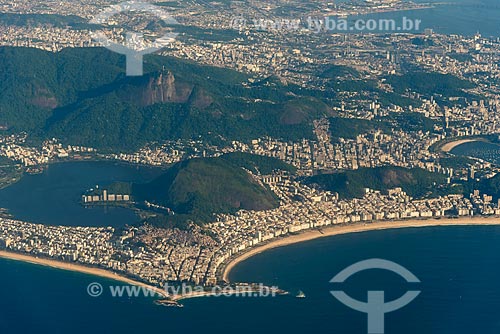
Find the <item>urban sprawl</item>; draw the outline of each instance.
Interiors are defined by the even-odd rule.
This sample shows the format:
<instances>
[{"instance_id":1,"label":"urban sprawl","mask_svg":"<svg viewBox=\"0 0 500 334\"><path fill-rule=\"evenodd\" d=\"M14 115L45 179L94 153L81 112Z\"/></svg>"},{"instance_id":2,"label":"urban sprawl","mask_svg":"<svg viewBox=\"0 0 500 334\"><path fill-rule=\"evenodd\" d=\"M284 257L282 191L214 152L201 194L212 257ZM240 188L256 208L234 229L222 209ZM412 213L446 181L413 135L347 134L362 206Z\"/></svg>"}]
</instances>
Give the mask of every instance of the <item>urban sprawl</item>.
<instances>
[{"instance_id":1,"label":"urban sprawl","mask_svg":"<svg viewBox=\"0 0 500 334\"><path fill-rule=\"evenodd\" d=\"M459 180L491 178L500 171L496 165L478 158L462 168L445 167L440 162L441 151L432 149L437 142L469 136L500 134L500 101L497 83L500 76L500 40L475 35L470 37L437 34L429 30L413 34L363 34L357 35L313 34L309 31L257 31L250 28L231 31L231 21L235 14L258 18L272 11L274 5L264 1L260 10L257 0L254 7L243 8L235 2L225 11L203 3L167 9L183 24L234 33L235 38L222 42L199 40L191 36L182 36L162 53L204 64L236 69L252 74L256 80L273 75L286 82L323 90L325 82L313 74L324 64L342 65L357 69L364 80L377 80L381 89L391 92L392 88L381 80L383 76L402 73L402 64L412 63L418 69L453 75L478 84L470 92L485 99L467 100L463 106L442 106L432 97L409 91L405 95L421 102L419 107L383 106L375 95L365 92L339 92L342 101L334 109L341 117L368 120L412 111L438 121L431 132L395 129L390 133L375 130L332 142L331 124L328 118L314 120L314 138L291 142L269 137L256 138L248 142L232 141L223 147L210 146L201 139L169 141L151 144L134 153L101 153L90 147L65 145L55 138L44 142L41 147L29 147L26 133L0 136L0 155L33 169L61 160L95 158L156 166L168 166L181 160L199 157L214 157L231 152L245 152L278 158L298 168L298 176L312 175L319 171L356 170L362 167L395 166L423 169L445 175L449 184ZM384 192L366 188L363 198L341 200L338 194L313 188L300 183L294 176L278 171L270 175L252 175L257 182L267 185L281 199L278 209L263 211L240 211L235 214L218 215L211 223L202 226L192 223L187 230L156 228L146 224L117 231L111 228L47 226L5 218L0 218L0 249L107 269L156 286L172 281L211 285L220 282L225 264L236 255L264 242L304 230L350 223L375 223L382 220L437 219L447 216L500 215L500 203L492 202L492 196L475 191L469 195L448 195L435 198L413 199L398 187ZM89 31L59 27L0 26L0 45L29 46L56 52L66 47L99 46L90 39ZM110 3L103 1L76 1L74 6L63 6L56 2L44 2L47 6L33 6L37 2L25 0L13 2L0 1L0 13L78 15L88 20ZM354 8L318 3L316 14L339 11L350 14ZM374 11L402 9L397 1L374 1L370 8ZM414 41L430 38L434 41L423 50ZM301 2L296 0L297 14L301 13Z\"/></svg>"}]
</instances>

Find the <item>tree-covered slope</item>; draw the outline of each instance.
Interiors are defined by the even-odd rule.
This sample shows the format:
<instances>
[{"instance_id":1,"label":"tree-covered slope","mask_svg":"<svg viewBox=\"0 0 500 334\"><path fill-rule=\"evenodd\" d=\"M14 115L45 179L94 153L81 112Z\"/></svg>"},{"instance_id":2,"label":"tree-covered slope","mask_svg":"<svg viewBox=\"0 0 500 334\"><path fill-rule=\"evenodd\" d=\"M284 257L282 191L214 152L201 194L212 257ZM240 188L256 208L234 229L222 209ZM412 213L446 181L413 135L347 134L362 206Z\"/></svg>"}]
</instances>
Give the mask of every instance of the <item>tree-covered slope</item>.
<instances>
[{"instance_id":1,"label":"tree-covered slope","mask_svg":"<svg viewBox=\"0 0 500 334\"><path fill-rule=\"evenodd\" d=\"M263 210L275 208L279 203L273 192L260 184L245 170L223 158L202 158L184 161L176 164L169 169L161 176L147 184L134 184L132 188L132 195L137 202L146 200L172 209L178 215L187 216L194 220L210 220L214 213L227 213L234 212L240 209L255 210Z\"/></svg>"},{"instance_id":2,"label":"tree-covered slope","mask_svg":"<svg viewBox=\"0 0 500 334\"><path fill-rule=\"evenodd\" d=\"M319 93L308 91L293 85L285 85L276 80L251 84L247 75L231 70L201 65L173 58L153 55L145 58L145 75L141 77L126 77L124 57L101 48L66 49L56 54L39 50L24 48L0 47L0 125L14 131L28 131L42 138L55 136L70 144L88 145L100 148L111 149L134 150L148 141L209 136L243 140L267 135L288 140L312 137L311 120L329 114L329 107L318 97Z\"/></svg>"},{"instance_id":3,"label":"tree-covered slope","mask_svg":"<svg viewBox=\"0 0 500 334\"><path fill-rule=\"evenodd\" d=\"M442 95L446 97L466 97L471 95L463 91L476 87L472 82L459 78L451 74L434 73L424 72L413 72L402 75L393 75L386 77L388 83L393 87L395 92L399 93L403 93L407 90L430 96L433 95Z\"/></svg>"},{"instance_id":4,"label":"tree-covered slope","mask_svg":"<svg viewBox=\"0 0 500 334\"><path fill-rule=\"evenodd\" d=\"M400 187L411 196L416 197L421 197L427 194L437 191L438 186L446 184L446 179L444 175L429 172L418 168L410 169L398 167L388 166L387 167L369 168L363 168L353 171L347 171L331 174L323 174L310 177L305 180L306 184L317 185L323 189L339 193L340 198L358 198L363 196L364 188L368 188L382 191L396 187Z\"/></svg>"}]
</instances>

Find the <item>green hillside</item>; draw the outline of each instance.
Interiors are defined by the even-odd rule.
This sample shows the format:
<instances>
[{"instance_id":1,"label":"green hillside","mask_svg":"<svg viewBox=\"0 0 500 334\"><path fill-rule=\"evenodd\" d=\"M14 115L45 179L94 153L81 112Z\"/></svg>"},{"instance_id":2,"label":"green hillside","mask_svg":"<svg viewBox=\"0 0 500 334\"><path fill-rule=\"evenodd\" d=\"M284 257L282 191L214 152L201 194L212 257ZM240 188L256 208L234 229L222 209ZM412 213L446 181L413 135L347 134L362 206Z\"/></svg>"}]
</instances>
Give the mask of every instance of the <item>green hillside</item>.
<instances>
[{"instance_id":1,"label":"green hillside","mask_svg":"<svg viewBox=\"0 0 500 334\"><path fill-rule=\"evenodd\" d=\"M462 96L466 95L463 91L463 89L469 89L475 87L475 85L468 81L459 78L450 74L419 72L413 72L402 75L393 75L386 78L388 83L392 85L395 91L402 93L407 90L411 90L426 95L440 94L447 96Z\"/></svg>"},{"instance_id":2,"label":"green hillside","mask_svg":"<svg viewBox=\"0 0 500 334\"><path fill-rule=\"evenodd\" d=\"M133 150L150 141L184 138L224 138L234 140L245 140L267 135L286 140L295 140L312 137L312 120L329 114L329 106L319 98L320 93L305 90L298 86L281 84L279 80L272 80L273 84L265 83L250 84L248 75L231 70L201 65L173 58L153 55L146 57L144 68L146 73L143 77L125 77L125 58L102 48L66 49L56 54L39 50L26 48L0 47L0 125L14 132L28 131L42 139L48 137L58 137L68 144L87 145L103 149Z\"/></svg>"},{"instance_id":3,"label":"green hillside","mask_svg":"<svg viewBox=\"0 0 500 334\"><path fill-rule=\"evenodd\" d=\"M480 190L481 193L484 194L492 195L495 201L500 199L500 174L498 174L493 177L489 179L485 179L479 182L470 181L467 185L466 189L468 193L472 193L473 190Z\"/></svg>"},{"instance_id":4,"label":"green hillside","mask_svg":"<svg viewBox=\"0 0 500 334\"><path fill-rule=\"evenodd\" d=\"M334 79L341 79L347 77L352 77L356 78L360 77L360 73L355 69L354 68L343 65L328 65L323 71L320 75L321 78Z\"/></svg>"},{"instance_id":5,"label":"green hillside","mask_svg":"<svg viewBox=\"0 0 500 334\"><path fill-rule=\"evenodd\" d=\"M420 113L414 112L393 112L382 118L378 117L371 120L349 118L333 117L329 118L330 126L330 133L334 142L339 138L355 139L359 135L379 130L387 134L391 134L393 130L414 131L432 132L436 123L434 120L426 117Z\"/></svg>"},{"instance_id":6,"label":"green hillside","mask_svg":"<svg viewBox=\"0 0 500 334\"><path fill-rule=\"evenodd\" d=\"M13 25L25 27L26 26L45 26L45 25L63 28L69 27L83 29L83 28L91 26L84 18L78 16L72 15L44 14L27 14L5 13L0 13L0 23L7 26Z\"/></svg>"},{"instance_id":7,"label":"green hillside","mask_svg":"<svg viewBox=\"0 0 500 334\"><path fill-rule=\"evenodd\" d=\"M347 171L331 174L323 174L310 177L305 180L307 184L320 186L323 189L339 193L340 198L359 198L363 196L364 188L368 188L382 191L396 187L400 187L411 196L418 198L427 195L446 191L445 186L446 180L444 175L429 172L419 168L409 169L398 167L388 167L368 168L363 168L353 171Z\"/></svg>"},{"instance_id":8,"label":"green hillside","mask_svg":"<svg viewBox=\"0 0 500 334\"><path fill-rule=\"evenodd\" d=\"M0 47L0 111L0 125L15 131L40 131L51 116L56 108L73 103L79 99L82 92L93 90L112 82L122 75L121 68L125 66L125 62L118 55L99 49L66 49L56 54L35 49L25 48Z\"/></svg>"},{"instance_id":9,"label":"green hillside","mask_svg":"<svg viewBox=\"0 0 500 334\"><path fill-rule=\"evenodd\" d=\"M177 214L172 217L165 217L164 221L184 219L191 219L198 222L209 221L213 218L213 213L228 213L235 212L240 209L255 210L263 210L275 208L280 204L273 193L253 179L251 175L243 169L223 158L205 158L184 161L176 164L169 169L161 176L147 184L134 184L132 188L132 195L137 202L146 200L172 209Z\"/></svg>"},{"instance_id":10,"label":"green hillside","mask_svg":"<svg viewBox=\"0 0 500 334\"><path fill-rule=\"evenodd\" d=\"M330 132L335 142L338 138L355 139L358 135L366 133L379 129L386 129L386 124L382 122L371 121L362 119L334 117L329 119L330 125Z\"/></svg>"}]
</instances>

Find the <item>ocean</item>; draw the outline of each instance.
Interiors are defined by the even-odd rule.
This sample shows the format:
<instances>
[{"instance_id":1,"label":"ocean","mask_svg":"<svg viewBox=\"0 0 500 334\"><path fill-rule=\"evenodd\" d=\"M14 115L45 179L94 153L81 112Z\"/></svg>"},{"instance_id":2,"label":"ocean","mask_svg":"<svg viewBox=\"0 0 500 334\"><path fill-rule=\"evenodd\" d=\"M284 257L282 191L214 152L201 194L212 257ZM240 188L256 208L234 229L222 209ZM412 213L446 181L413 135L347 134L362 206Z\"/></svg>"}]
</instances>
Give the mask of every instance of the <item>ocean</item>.
<instances>
[{"instance_id":1,"label":"ocean","mask_svg":"<svg viewBox=\"0 0 500 334\"><path fill-rule=\"evenodd\" d=\"M198 298L184 301L185 308L169 308L155 305L150 298L112 298L107 290L111 284L123 284L91 276L7 260L0 260L1 281L0 290L0 333L145 333L149 332L190 333L343 333L348 334L367 333L366 315L348 308L332 297L328 291L341 288L354 298L366 301L366 290L385 290L387 300L397 299L410 288L420 290L421 294L405 308L386 315L386 333L404 334L467 334L471 333L496 334L500 332L500 319L497 314L500 307L500 227L490 226L471 227L435 227L365 232L356 234L334 236L270 250L240 263L231 274L231 280L260 282L270 285L277 285L292 292L290 296L280 296L272 298L228 297ZM358 261L375 257L393 261L407 268L421 280L419 285L410 285L397 275L379 270L372 270L356 274L339 287L328 281L344 268ZM86 286L94 282L102 283L105 292L99 297L89 297ZM307 295L303 300L293 297L300 289Z\"/></svg>"},{"instance_id":2,"label":"ocean","mask_svg":"<svg viewBox=\"0 0 500 334\"><path fill-rule=\"evenodd\" d=\"M422 294L405 308L386 315L386 333L391 334L467 334L471 333L496 334L500 332L500 265L500 227L447 227L378 231L324 238L268 251L251 258L237 266L231 274L231 280L276 285L292 292L289 296L271 298L215 297L186 300L182 309L156 306L151 298L113 298L107 293L109 286L123 284L92 276L8 260L0 259L0 333L100 333L248 333L309 333L362 334L368 332L366 315L348 308L332 297L329 291L337 287L328 281L344 268L359 261L376 257L393 261L407 268L422 281L418 287ZM115 180L140 182L149 180L157 173L128 166L103 167L100 163L81 163L66 168L54 164L46 174L28 176L15 185L0 191L0 207L7 207L17 218L46 224L119 226L135 222L137 218L131 211L123 209L83 209L78 203L80 193L90 187ZM500 37L500 6L497 0L450 0L444 5L417 11L379 14L382 18L403 17L422 19L423 28L431 28L440 33L471 35L479 32L486 36ZM364 300L368 290L384 290L388 299L396 299L415 285L410 285L396 275L373 269L353 276L342 288L355 299ZM94 281L103 285L105 293L95 298L88 295L86 287ZM299 300L293 296L300 289L307 297Z\"/></svg>"},{"instance_id":3,"label":"ocean","mask_svg":"<svg viewBox=\"0 0 500 334\"><path fill-rule=\"evenodd\" d=\"M499 164L500 162L500 145L494 143L490 143L478 141L476 142L470 142L459 145L450 152L455 155L462 156L467 156L479 158L492 163Z\"/></svg>"}]
</instances>

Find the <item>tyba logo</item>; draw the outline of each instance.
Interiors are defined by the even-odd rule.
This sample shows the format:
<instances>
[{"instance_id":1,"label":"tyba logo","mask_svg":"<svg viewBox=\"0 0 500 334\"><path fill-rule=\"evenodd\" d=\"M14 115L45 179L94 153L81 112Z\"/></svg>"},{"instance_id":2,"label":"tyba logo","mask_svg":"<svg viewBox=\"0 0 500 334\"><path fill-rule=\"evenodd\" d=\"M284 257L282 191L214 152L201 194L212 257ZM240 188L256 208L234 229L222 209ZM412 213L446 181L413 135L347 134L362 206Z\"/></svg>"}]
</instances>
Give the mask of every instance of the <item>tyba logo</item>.
<instances>
[{"instance_id":1,"label":"tyba logo","mask_svg":"<svg viewBox=\"0 0 500 334\"><path fill-rule=\"evenodd\" d=\"M385 326L385 314L398 310L412 302L421 292L412 290L408 291L399 298L389 302L385 301L385 291L367 291L368 297L366 302L356 300L351 297L344 292L345 291L330 291L335 298L347 306L357 311L367 313L368 319L368 334L383 334ZM353 264L342 271L329 281L332 283L343 283L350 277L355 274L370 269L380 269L393 272L401 276L409 283L420 283L419 279L413 274L405 268L396 263L381 259L370 259Z\"/></svg>"}]
</instances>

